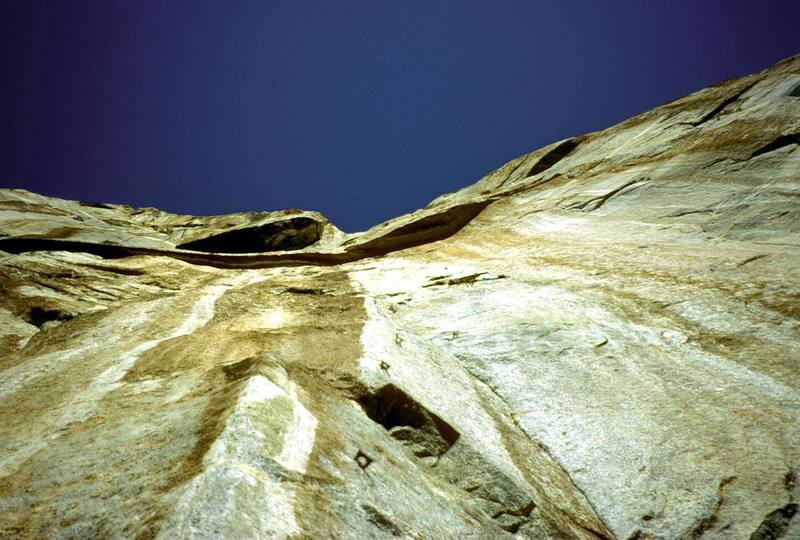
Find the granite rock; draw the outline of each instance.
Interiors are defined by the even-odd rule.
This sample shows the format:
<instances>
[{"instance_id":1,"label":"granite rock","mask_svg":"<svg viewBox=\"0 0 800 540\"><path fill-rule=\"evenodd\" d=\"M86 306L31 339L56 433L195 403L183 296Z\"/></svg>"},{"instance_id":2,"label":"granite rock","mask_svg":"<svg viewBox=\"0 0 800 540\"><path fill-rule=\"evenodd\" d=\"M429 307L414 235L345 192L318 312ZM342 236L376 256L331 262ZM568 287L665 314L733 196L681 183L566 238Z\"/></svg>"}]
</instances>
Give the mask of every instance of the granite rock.
<instances>
[{"instance_id":1,"label":"granite rock","mask_svg":"<svg viewBox=\"0 0 800 540\"><path fill-rule=\"evenodd\" d=\"M443 195L424 208L357 234L344 234L318 213L295 210L208 217L180 216L157 210L59 200L19 190L0 190L0 538L300 538L732 538L800 538L797 477L800 472L800 57L796 55L760 73L723 82L603 130L561 141L513 160L458 192Z\"/></svg>"}]
</instances>

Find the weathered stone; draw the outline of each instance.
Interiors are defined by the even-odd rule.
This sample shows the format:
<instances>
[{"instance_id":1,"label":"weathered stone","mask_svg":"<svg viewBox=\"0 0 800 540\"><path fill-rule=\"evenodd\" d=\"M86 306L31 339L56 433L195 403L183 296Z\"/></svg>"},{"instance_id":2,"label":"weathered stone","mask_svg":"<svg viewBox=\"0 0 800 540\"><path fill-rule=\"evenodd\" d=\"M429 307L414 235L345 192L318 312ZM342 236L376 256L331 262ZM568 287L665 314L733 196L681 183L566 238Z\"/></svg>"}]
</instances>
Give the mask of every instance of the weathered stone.
<instances>
[{"instance_id":1,"label":"weathered stone","mask_svg":"<svg viewBox=\"0 0 800 540\"><path fill-rule=\"evenodd\" d=\"M800 213L800 56L757 74L721 83L601 131L561 141L511 161L472 185L434 200L428 207L356 234L344 234L317 213L296 210L203 217L53 199L16 189L0 192L0 537L251 538L255 537L428 538L800 538L797 477L800 464Z\"/></svg>"}]
</instances>

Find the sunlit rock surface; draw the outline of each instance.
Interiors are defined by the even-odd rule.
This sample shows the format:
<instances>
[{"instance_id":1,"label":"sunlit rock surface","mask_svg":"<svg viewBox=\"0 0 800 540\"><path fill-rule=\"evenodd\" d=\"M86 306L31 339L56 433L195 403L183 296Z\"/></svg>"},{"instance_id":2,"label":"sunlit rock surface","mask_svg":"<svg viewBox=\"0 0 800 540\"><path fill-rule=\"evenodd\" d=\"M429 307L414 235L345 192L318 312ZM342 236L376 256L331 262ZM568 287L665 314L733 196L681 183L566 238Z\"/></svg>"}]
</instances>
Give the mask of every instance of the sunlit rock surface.
<instances>
[{"instance_id":1,"label":"sunlit rock surface","mask_svg":"<svg viewBox=\"0 0 800 540\"><path fill-rule=\"evenodd\" d=\"M362 234L344 234L317 213L296 210L211 217L176 216L156 210L63 201L13 189L0 192L0 538L387 538L799 538L800 424L800 56L758 74L721 83L602 131L561 141L508 163L471 186Z\"/></svg>"}]
</instances>

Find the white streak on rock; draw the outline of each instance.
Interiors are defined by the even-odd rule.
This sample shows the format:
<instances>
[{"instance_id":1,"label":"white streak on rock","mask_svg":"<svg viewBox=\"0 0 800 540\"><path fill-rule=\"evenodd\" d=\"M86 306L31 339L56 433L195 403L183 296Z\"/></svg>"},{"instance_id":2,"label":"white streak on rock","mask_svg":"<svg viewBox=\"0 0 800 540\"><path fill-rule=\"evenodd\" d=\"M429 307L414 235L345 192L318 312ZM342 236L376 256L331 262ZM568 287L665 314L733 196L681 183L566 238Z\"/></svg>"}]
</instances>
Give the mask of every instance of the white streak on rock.
<instances>
[{"instance_id":1,"label":"white streak on rock","mask_svg":"<svg viewBox=\"0 0 800 540\"><path fill-rule=\"evenodd\" d=\"M273 459L286 469L304 473L314 444L317 421L300 402L294 383L288 382L288 392L263 375L255 375L248 380L226 422L225 427L204 457L205 470L186 486L158 538L193 536L202 535L210 530L216 530L227 536L235 535L236 526L245 520L253 537L284 538L301 532L294 513L295 489L270 476L269 469L262 469L262 453L268 439L275 436L270 431L276 418L265 419L259 409L252 406L278 399L291 399L293 406L293 420L286 425L281 452ZM232 503L221 507L216 500L221 496Z\"/></svg>"},{"instance_id":2,"label":"white streak on rock","mask_svg":"<svg viewBox=\"0 0 800 540\"><path fill-rule=\"evenodd\" d=\"M304 473L314 444L317 424L317 419L303 406L298 397L295 383L289 383L289 393L294 405L294 418L285 435L283 449L275 459L281 464L288 469Z\"/></svg>"},{"instance_id":3,"label":"white streak on rock","mask_svg":"<svg viewBox=\"0 0 800 540\"><path fill-rule=\"evenodd\" d=\"M165 341L193 333L214 317L214 305L228 287L217 285L208 288L205 294L198 299L188 316L178 328L165 336L144 342L122 355L117 363L104 371L93 380L87 389L76 396L71 400L59 423L61 427L73 422L83 421L94 413L98 401L116 388L119 381L143 354Z\"/></svg>"},{"instance_id":4,"label":"white streak on rock","mask_svg":"<svg viewBox=\"0 0 800 540\"><path fill-rule=\"evenodd\" d=\"M237 276L225 284L207 287L205 294L198 299L187 317L179 327L167 335L160 338L147 341L124 353L117 363L103 372L90 384L88 389L75 397L71 402L64 414L60 425L64 426L72 422L85 420L93 413L96 407L96 403L115 388L119 380L130 370L141 355L165 341L193 333L209 322L214 316L216 303L229 288L240 287L263 281L267 277L249 272L245 272Z\"/></svg>"},{"instance_id":5,"label":"white streak on rock","mask_svg":"<svg viewBox=\"0 0 800 540\"><path fill-rule=\"evenodd\" d=\"M247 404L249 403L266 401L276 397L285 395L285 391L263 376L259 375L251 378L246 385L241 398L241 403Z\"/></svg>"},{"instance_id":6,"label":"white streak on rock","mask_svg":"<svg viewBox=\"0 0 800 540\"><path fill-rule=\"evenodd\" d=\"M41 424L36 437L32 437L33 443L0 457L0 477L12 474L24 461L47 445L50 440L58 437L69 424L86 420L95 412L98 402L120 385L119 381L143 354L164 341L195 332L213 318L217 301L228 288L246 286L268 278L255 272L245 272L225 283L208 287L203 295L196 301L187 317L179 327L162 337L146 341L123 353L115 364L99 374L84 391L75 395L62 406L62 414L54 421ZM94 354L101 354L115 343L91 343L72 350L45 354L6 371L4 384L0 384L0 396L19 390L30 380L42 375L42 371L53 371L69 360ZM146 304L141 316L136 318L134 328L139 329L147 322L154 308L159 305L159 301Z\"/></svg>"},{"instance_id":7,"label":"white streak on rock","mask_svg":"<svg viewBox=\"0 0 800 540\"><path fill-rule=\"evenodd\" d=\"M301 532L295 518L291 493L280 483L261 472L245 465L217 465L208 469L187 484L180 499L164 522L156 539L225 537L230 538L286 538Z\"/></svg>"}]
</instances>

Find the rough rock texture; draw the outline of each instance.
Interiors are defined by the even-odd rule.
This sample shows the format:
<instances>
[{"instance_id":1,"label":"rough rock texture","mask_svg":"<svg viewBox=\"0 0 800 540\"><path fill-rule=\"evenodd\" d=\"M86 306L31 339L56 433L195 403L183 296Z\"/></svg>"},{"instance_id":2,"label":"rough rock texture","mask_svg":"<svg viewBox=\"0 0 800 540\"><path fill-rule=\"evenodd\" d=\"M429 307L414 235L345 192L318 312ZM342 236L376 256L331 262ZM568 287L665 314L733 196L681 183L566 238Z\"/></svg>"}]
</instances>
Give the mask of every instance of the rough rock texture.
<instances>
[{"instance_id":1,"label":"rough rock texture","mask_svg":"<svg viewBox=\"0 0 800 540\"><path fill-rule=\"evenodd\" d=\"M201 218L119 206L62 201L12 189L0 194L0 537L252 538L256 537L419 538L799 538L800 424L800 56L755 75L724 82L599 132L561 141L511 161L475 184L364 233L344 235L317 213L296 211Z\"/></svg>"}]
</instances>

